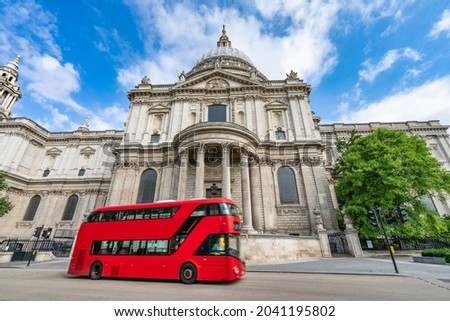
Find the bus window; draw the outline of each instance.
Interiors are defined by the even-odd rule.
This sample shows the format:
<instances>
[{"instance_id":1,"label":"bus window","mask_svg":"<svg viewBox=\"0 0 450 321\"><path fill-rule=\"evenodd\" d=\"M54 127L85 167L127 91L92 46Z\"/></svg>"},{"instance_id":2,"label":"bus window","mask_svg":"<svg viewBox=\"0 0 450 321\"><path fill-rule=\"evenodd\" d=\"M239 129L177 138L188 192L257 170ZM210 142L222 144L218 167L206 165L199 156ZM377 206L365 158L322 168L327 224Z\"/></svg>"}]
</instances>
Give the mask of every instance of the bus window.
<instances>
[{"instance_id":1,"label":"bus window","mask_svg":"<svg viewBox=\"0 0 450 321\"><path fill-rule=\"evenodd\" d=\"M130 241L119 241L118 244L118 252L117 254L121 255L125 254L129 254Z\"/></svg>"},{"instance_id":2,"label":"bus window","mask_svg":"<svg viewBox=\"0 0 450 321\"><path fill-rule=\"evenodd\" d=\"M168 240L157 240L156 243L156 252L159 253L167 253L168 249Z\"/></svg>"},{"instance_id":3,"label":"bus window","mask_svg":"<svg viewBox=\"0 0 450 321\"><path fill-rule=\"evenodd\" d=\"M109 245L110 242L108 241L95 241L92 243L91 254L95 255L100 254L109 254L111 253Z\"/></svg>"},{"instance_id":4,"label":"bus window","mask_svg":"<svg viewBox=\"0 0 450 321\"><path fill-rule=\"evenodd\" d=\"M219 204L209 204L209 215L219 215L220 213L220 211Z\"/></svg>"},{"instance_id":5,"label":"bus window","mask_svg":"<svg viewBox=\"0 0 450 321\"><path fill-rule=\"evenodd\" d=\"M234 256L232 257L240 258L240 253L239 248L240 250L239 236L234 234L229 234L227 238L227 250L226 248L227 255Z\"/></svg>"},{"instance_id":6,"label":"bus window","mask_svg":"<svg viewBox=\"0 0 450 321\"><path fill-rule=\"evenodd\" d=\"M100 213L96 212L93 212L89 214L86 219L86 222L95 222L99 220Z\"/></svg>"},{"instance_id":7,"label":"bus window","mask_svg":"<svg viewBox=\"0 0 450 321\"><path fill-rule=\"evenodd\" d=\"M117 217L118 212L102 212L104 213L100 213L99 221L114 221L118 218Z\"/></svg>"},{"instance_id":8,"label":"bus window","mask_svg":"<svg viewBox=\"0 0 450 321\"><path fill-rule=\"evenodd\" d=\"M121 216L117 217L123 220L134 220L135 218L136 211L132 210L128 210L130 211L123 211Z\"/></svg>"},{"instance_id":9,"label":"bus window","mask_svg":"<svg viewBox=\"0 0 450 321\"><path fill-rule=\"evenodd\" d=\"M198 206L195 210L194 210L190 216L191 217L195 217L206 216L207 214L207 206L206 204Z\"/></svg>"},{"instance_id":10,"label":"bus window","mask_svg":"<svg viewBox=\"0 0 450 321\"><path fill-rule=\"evenodd\" d=\"M239 216L239 211L237 207L231 204L225 203L220 203L221 210L222 214L235 216Z\"/></svg>"},{"instance_id":11,"label":"bus window","mask_svg":"<svg viewBox=\"0 0 450 321\"><path fill-rule=\"evenodd\" d=\"M157 244L156 240L149 240L148 242L147 240L146 253L147 254L152 254L156 252Z\"/></svg>"},{"instance_id":12,"label":"bus window","mask_svg":"<svg viewBox=\"0 0 450 321\"><path fill-rule=\"evenodd\" d=\"M224 255L225 253L225 237L224 235L221 235L213 237L212 236L211 249L210 253L214 255Z\"/></svg>"},{"instance_id":13,"label":"bus window","mask_svg":"<svg viewBox=\"0 0 450 321\"><path fill-rule=\"evenodd\" d=\"M141 255L145 253L146 243L146 241L144 240L135 240L131 242L130 253L130 254L135 255Z\"/></svg>"},{"instance_id":14,"label":"bus window","mask_svg":"<svg viewBox=\"0 0 450 321\"><path fill-rule=\"evenodd\" d=\"M226 253L225 248L226 250L226 241L225 243L226 236L222 234L216 234L212 235L209 235L197 250L194 255L225 255Z\"/></svg>"}]
</instances>

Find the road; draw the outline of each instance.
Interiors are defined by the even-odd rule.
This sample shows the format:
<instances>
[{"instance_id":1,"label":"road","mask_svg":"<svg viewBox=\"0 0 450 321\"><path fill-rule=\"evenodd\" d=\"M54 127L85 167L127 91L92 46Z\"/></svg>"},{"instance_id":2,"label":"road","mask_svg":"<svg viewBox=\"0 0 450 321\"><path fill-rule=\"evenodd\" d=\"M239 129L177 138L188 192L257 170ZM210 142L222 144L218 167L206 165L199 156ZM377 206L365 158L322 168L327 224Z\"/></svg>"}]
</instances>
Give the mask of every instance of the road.
<instances>
[{"instance_id":1,"label":"road","mask_svg":"<svg viewBox=\"0 0 450 321\"><path fill-rule=\"evenodd\" d=\"M84 277L77 277L66 275L65 263L61 265L33 264L29 267L19 268L0 268L0 300L13 301L149 301L162 300L185 301L349 301L450 301L450 283L433 278L403 275L383 275L281 272L248 272L243 279L229 283L199 283L187 285L171 281L104 279L94 281Z\"/></svg>"}]
</instances>

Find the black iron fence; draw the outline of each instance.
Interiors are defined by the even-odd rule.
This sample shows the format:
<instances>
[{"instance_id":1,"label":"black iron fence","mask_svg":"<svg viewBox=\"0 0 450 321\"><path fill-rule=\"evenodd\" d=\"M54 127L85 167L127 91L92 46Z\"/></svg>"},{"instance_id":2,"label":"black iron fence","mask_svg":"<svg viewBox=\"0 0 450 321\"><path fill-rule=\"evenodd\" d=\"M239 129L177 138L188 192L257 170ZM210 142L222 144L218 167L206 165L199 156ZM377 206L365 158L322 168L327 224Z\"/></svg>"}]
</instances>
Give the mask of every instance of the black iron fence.
<instances>
[{"instance_id":1,"label":"black iron fence","mask_svg":"<svg viewBox=\"0 0 450 321\"><path fill-rule=\"evenodd\" d=\"M330 248L331 252L335 254L349 254L349 251L347 241L344 233L336 233L332 234L329 234L328 236Z\"/></svg>"},{"instance_id":2,"label":"black iron fence","mask_svg":"<svg viewBox=\"0 0 450 321\"><path fill-rule=\"evenodd\" d=\"M421 250L434 248L439 249L446 248L450 248L450 238L442 237L437 237L433 238L389 238L391 245L393 245L396 250ZM382 239L360 239L362 250L388 250L388 246L387 246L384 238Z\"/></svg>"},{"instance_id":3,"label":"black iron fence","mask_svg":"<svg viewBox=\"0 0 450 321\"><path fill-rule=\"evenodd\" d=\"M43 239L36 241L37 240L23 239L8 239L0 242L0 252L13 252L15 260L21 260L20 258L26 259L28 253L30 253L34 250L40 251L51 252L57 257L68 257L70 254L74 239Z\"/></svg>"}]
</instances>

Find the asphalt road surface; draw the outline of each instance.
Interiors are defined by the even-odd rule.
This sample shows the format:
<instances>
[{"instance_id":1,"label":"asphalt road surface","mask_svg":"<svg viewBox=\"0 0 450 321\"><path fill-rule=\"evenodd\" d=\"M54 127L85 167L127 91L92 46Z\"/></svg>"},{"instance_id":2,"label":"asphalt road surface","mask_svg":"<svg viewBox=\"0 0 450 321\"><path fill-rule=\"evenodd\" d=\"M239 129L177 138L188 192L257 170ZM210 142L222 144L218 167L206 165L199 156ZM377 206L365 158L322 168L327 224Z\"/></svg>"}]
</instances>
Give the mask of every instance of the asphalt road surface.
<instances>
[{"instance_id":1,"label":"asphalt road surface","mask_svg":"<svg viewBox=\"0 0 450 321\"><path fill-rule=\"evenodd\" d=\"M199 283L188 285L172 281L109 279L91 280L86 277L77 277L66 275L66 263L62 262L62 266L40 264L36 263L23 268L5 267L0 268L0 300L13 301L124 301L148 301L152 300L189 301L307 301L443 301L450 300L450 283L436 278L418 276L396 275L327 273L269 272L249 272L240 280L228 283Z\"/></svg>"}]
</instances>

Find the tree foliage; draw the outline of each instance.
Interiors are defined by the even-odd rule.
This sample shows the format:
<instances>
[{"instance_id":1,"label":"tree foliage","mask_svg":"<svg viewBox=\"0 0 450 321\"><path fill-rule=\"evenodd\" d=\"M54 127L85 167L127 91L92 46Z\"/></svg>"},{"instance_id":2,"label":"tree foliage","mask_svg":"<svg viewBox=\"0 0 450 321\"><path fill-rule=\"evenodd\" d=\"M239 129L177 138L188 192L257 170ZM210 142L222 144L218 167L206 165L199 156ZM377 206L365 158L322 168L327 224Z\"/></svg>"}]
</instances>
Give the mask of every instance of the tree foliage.
<instances>
[{"instance_id":1,"label":"tree foliage","mask_svg":"<svg viewBox=\"0 0 450 321\"><path fill-rule=\"evenodd\" d=\"M13 204L10 202L6 196L1 196L1 193L0 195L0 217L1 217L7 213L13 208ZM6 184L5 177L4 173L0 171L0 192L6 189Z\"/></svg>"},{"instance_id":2,"label":"tree foliage","mask_svg":"<svg viewBox=\"0 0 450 321\"><path fill-rule=\"evenodd\" d=\"M406 224L399 224L388 228L389 235L404 236L428 236L440 234L446 231L447 227L435 212L431 211L423 204L422 198L432 195L444 201L450 194L450 174L443 169L439 161L432 156L424 140L417 136L409 136L403 132L380 128L366 136L357 136L353 133L351 139L347 142L339 141L337 147L342 153L334 172L339 176L336 191L338 197L342 202L342 206L358 228L362 237L378 236L381 230L370 225L367 216L367 211L378 206L385 210L401 206L406 206L410 219Z\"/></svg>"}]
</instances>

